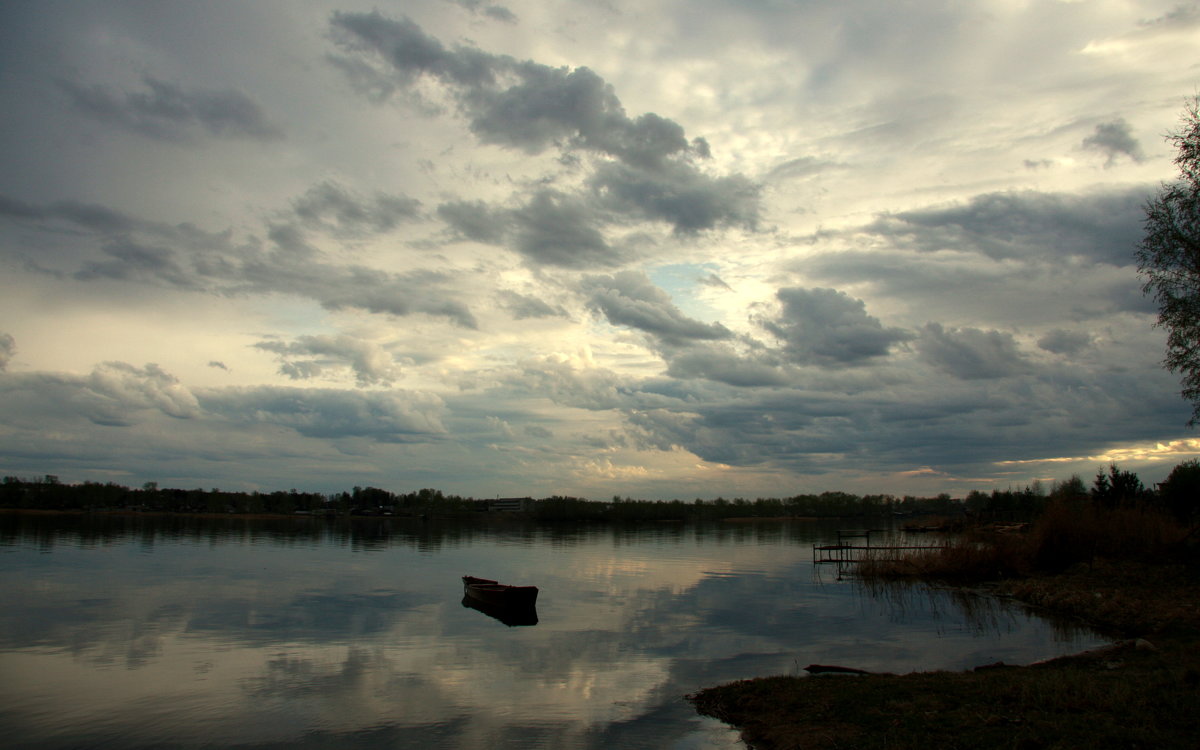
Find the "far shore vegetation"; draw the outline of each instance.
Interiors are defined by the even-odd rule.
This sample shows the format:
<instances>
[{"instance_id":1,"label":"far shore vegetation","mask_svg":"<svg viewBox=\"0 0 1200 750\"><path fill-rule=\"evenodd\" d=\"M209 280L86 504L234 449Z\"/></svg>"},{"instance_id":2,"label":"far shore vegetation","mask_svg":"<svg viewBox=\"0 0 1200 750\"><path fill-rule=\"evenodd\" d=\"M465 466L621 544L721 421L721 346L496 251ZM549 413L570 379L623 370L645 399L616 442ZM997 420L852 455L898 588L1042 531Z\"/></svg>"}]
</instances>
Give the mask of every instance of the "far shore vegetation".
<instances>
[{"instance_id":1,"label":"far shore vegetation","mask_svg":"<svg viewBox=\"0 0 1200 750\"><path fill-rule=\"evenodd\" d=\"M368 485L330 494L298 491L248 492L160 487L156 481L134 488L110 482L63 483L54 474L33 478L6 476L0 482L0 508L49 511L269 515L333 517L344 516L449 517L498 512L537 521L698 521L744 519L813 518L870 519L935 515L957 525L968 519L1017 522L1035 519L1062 497L1085 497L1090 494L1078 476L1047 488L1037 481L1025 488L971 492L959 499L944 493L931 497L878 494L859 495L835 490L776 498L727 498L659 501L616 496L604 501L565 496L494 499L463 497L428 488L400 494ZM1100 473L1093 491L1121 496L1134 493L1142 503L1153 498L1165 507L1190 503L1188 492L1200 487L1200 465L1195 460L1178 466L1165 484L1153 492L1145 489L1135 475L1110 467L1109 474Z\"/></svg>"},{"instance_id":2,"label":"far shore vegetation","mask_svg":"<svg viewBox=\"0 0 1200 750\"><path fill-rule=\"evenodd\" d=\"M538 521L699 521L741 518L873 518L892 515L955 515L976 511L1012 517L1026 517L1044 502L1037 487L993 492L989 495L975 492L966 501L943 494L933 497L853 494L833 491L780 498L727 498L659 501L617 497L602 501L567 496L508 498L501 499L463 497L428 488L401 494L370 486L330 494L296 491L248 492L160 487L152 481L136 489L113 483L62 483L53 475L29 479L7 475L0 484L0 508L32 510L317 516L465 517L486 512Z\"/></svg>"}]
</instances>

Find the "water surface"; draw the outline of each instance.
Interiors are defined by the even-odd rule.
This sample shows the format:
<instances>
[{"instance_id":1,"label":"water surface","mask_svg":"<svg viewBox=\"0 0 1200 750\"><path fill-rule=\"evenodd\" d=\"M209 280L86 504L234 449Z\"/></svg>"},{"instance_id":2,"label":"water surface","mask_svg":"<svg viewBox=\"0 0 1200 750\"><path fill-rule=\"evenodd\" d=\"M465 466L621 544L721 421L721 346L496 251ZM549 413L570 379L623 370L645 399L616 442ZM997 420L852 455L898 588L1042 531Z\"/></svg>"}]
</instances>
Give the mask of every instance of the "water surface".
<instances>
[{"instance_id":1,"label":"water surface","mask_svg":"<svg viewBox=\"0 0 1200 750\"><path fill-rule=\"evenodd\" d=\"M661 524L633 528L455 525L380 520L335 524L314 519L268 522L0 516L0 732L10 747L37 748L532 748L739 748L735 731L695 714L682 696L704 687L748 677L799 672L809 663L839 664L880 671L963 669L999 661L1019 664L1088 648L1101 641L1086 632L1061 629L998 602L921 589L869 591L812 562L811 544L833 538L837 525L786 523L701 527ZM462 604L463 573L540 586L536 626L511 626Z\"/></svg>"}]
</instances>

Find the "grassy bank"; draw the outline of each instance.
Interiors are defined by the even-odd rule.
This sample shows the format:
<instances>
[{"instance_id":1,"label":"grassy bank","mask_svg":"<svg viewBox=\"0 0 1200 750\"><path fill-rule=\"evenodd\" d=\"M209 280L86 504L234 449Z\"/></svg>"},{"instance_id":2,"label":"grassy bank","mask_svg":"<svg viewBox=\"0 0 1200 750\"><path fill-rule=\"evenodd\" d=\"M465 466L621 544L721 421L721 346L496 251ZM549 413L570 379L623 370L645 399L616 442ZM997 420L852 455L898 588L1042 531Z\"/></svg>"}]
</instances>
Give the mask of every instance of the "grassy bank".
<instances>
[{"instance_id":1,"label":"grassy bank","mask_svg":"<svg viewBox=\"0 0 1200 750\"><path fill-rule=\"evenodd\" d=\"M792 748L1091 748L1194 748L1200 736L1200 579L1190 531L1157 514L1134 511L1101 511L1078 506L1049 509L1040 521L1022 534L976 534L941 550L898 561L867 563L861 572L875 585L902 579L984 588L1053 615L1073 618L1115 638L1114 647L1030 666L985 666L970 672L935 672L898 675L771 677L722 685L688 697L700 712L738 726L749 745L760 750Z\"/></svg>"},{"instance_id":2,"label":"grassy bank","mask_svg":"<svg viewBox=\"0 0 1200 750\"><path fill-rule=\"evenodd\" d=\"M1174 641L1153 651L1127 646L1102 655L1063 659L1032 667L995 668L966 673L941 672L857 677L775 677L736 683L701 692L692 699L701 712L740 727L744 739L754 748L864 748L929 750L939 748L1193 748L1200 733L1198 676L1194 645Z\"/></svg>"}]
</instances>

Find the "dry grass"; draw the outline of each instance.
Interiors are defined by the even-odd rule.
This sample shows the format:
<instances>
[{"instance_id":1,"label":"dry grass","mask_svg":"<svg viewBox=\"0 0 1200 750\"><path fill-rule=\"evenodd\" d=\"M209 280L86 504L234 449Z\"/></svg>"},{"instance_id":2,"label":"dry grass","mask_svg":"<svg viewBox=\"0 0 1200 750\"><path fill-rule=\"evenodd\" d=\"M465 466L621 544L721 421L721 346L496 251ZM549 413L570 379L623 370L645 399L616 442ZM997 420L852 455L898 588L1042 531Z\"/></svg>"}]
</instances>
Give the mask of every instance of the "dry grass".
<instances>
[{"instance_id":1,"label":"dry grass","mask_svg":"<svg viewBox=\"0 0 1200 750\"><path fill-rule=\"evenodd\" d=\"M1168 514L1158 511L1129 508L1107 510L1077 503L1059 502L1051 505L1033 527L1027 538L1028 563L1033 570L1052 572L1064 570L1077 563L1089 563L1098 558L1160 562L1183 556L1186 552L1183 545L1190 531Z\"/></svg>"},{"instance_id":2,"label":"dry grass","mask_svg":"<svg viewBox=\"0 0 1200 750\"><path fill-rule=\"evenodd\" d=\"M796 748L815 750L836 748L928 750L932 748L1193 748L1200 729L1200 715L1194 710L1200 701L1200 663L1193 644L1172 644L1158 650L1114 649L1096 658L1069 658L1034 667L997 668L963 673L938 672L858 677L775 677L732 683L688 696L699 712L738 726L747 745L758 750Z\"/></svg>"},{"instance_id":3,"label":"dry grass","mask_svg":"<svg viewBox=\"0 0 1200 750\"><path fill-rule=\"evenodd\" d=\"M1001 579L1018 574L1025 565L1025 553L1020 539L1003 537L987 543L967 538L957 540L937 549L915 551L897 558L863 559L856 567L857 575L868 581L907 580L937 581L962 584Z\"/></svg>"},{"instance_id":4,"label":"dry grass","mask_svg":"<svg viewBox=\"0 0 1200 750\"><path fill-rule=\"evenodd\" d=\"M1085 623L1098 631L1122 637L1159 638L1200 634L1200 573L1192 566L1181 564L1162 564L1128 561L1097 560L1093 564L1079 565L1063 573L1033 576L1005 581L997 589L998 593L1045 611Z\"/></svg>"},{"instance_id":5,"label":"dry grass","mask_svg":"<svg viewBox=\"0 0 1200 750\"><path fill-rule=\"evenodd\" d=\"M1083 503L1058 502L1051 505L1032 527L1023 533L997 533L982 529L969 533L939 549L919 551L896 560L866 560L858 566L857 573L866 580L893 580L912 579L962 584L1065 571L1076 564L1091 564L1100 559L1163 563L1194 558L1193 534L1170 516L1160 512L1136 509L1103 510Z\"/></svg>"}]
</instances>

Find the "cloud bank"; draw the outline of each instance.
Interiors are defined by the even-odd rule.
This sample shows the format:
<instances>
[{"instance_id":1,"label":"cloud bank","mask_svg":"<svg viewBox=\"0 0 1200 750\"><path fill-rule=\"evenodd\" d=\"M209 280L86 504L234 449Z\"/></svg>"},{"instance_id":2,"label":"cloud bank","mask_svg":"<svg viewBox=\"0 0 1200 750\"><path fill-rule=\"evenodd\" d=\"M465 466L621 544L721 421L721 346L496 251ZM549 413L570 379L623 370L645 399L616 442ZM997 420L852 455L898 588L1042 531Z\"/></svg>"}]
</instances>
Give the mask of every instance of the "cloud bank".
<instances>
[{"instance_id":1,"label":"cloud bank","mask_svg":"<svg viewBox=\"0 0 1200 750\"><path fill-rule=\"evenodd\" d=\"M558 4L416 1L397 12L323 1L301 7L266 0L252 6L160 9L153 28L124 6L12 6L0 27L5 165L0 181L0 446L5 474L240 488L437 487L456 494L681 497L779 496L826 489L903 494L959 493L1091 473L1115 456L1153 482L1186 456L1188 406L1161 365L1163 342L1133 260L1146 200L1173 171L1166 133L1191 91L1197 14L1173 3L1033 4L989 10L918 2L902 14L871 0L839 6L651 3Z\"/></svg>"}]
</instances>

